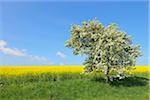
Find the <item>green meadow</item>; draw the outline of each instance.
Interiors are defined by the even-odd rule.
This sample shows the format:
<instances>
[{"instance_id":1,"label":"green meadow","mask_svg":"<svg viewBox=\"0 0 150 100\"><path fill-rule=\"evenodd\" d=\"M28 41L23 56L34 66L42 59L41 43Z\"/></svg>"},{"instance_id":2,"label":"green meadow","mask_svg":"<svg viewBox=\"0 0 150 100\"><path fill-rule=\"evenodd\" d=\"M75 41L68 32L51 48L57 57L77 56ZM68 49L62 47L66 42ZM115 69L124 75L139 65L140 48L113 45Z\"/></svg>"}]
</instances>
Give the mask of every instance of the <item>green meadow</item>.
<instances>
[{"instance_id":1,"label":"green meadow","mask_svg":"<svg viewBox=\"0 0 150 100\"><path fill-rule=\"evenodd\" d=\"M56 74L46 73L35 75L29 74L18 76L17 75L11 76L1 75L0 82L0 96L1 100L148 100L149 98L149 74L148 72L146 73L140 73L132 75L132 76L122 80L118 81L117 80L112 82L106 83L105 82L103 78L102 78L98 75L87 75L76 73L68 73Z\"/></svg>"}]
</instances>

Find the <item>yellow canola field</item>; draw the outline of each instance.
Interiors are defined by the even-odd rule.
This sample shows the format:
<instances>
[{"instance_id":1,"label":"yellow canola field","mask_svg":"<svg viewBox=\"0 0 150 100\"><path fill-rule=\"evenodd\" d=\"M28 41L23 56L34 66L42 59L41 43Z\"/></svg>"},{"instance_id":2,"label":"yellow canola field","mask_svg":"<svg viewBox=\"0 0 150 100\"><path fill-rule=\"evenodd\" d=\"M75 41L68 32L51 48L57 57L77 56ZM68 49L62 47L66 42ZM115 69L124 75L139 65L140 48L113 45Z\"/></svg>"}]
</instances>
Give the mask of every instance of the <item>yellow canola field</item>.
<instances>
[{"instance_id":1,"label":"yellow canola field","mask_svg":"<svg viewBox=\"0 0 150 100\"><path fill-rule=\"evenodd\" d=\"M150 72L150 66L136 66L134 71L133 69L131 72Z\"/></svg>"},{"instance_id":2,"label":"yellow canola field","mask_svg":"<svg viewBox=\"0 0 150 100\"><path fill-rule=\"evenodd\" d=\"M69 73L67 72L72 73L79 73L84 71L83 68L83 66L0 66L0 75L15 75L30 74L30 73L33 74L48 73Z\"/></svg>"},{"instance_id":3,"label":"yellow canola field","mask_svg":"<svg viewBox=\"0 0 150 100\"><path fill-rule=\"evenodd\" d=\"M67 72L72 73L80 73L84 71L84 66L0 66L0 75L22 75L31 73L32 74L48 73L69 73ZM150 72L150 66L138 66L134 67L137 69L130 71L133 72Z\"/></svg>"}]
</instances>

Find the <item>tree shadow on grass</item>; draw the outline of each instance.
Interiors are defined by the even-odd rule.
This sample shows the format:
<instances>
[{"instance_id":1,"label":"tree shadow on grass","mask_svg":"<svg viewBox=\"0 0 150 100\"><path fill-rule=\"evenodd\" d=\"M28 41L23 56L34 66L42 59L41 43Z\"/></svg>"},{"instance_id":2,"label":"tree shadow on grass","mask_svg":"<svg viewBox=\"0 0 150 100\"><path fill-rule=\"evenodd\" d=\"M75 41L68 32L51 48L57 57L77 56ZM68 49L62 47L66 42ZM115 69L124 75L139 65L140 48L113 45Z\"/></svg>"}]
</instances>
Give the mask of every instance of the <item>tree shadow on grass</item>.
<instances>
[{"instance_id":1,"label":"tree shadow on grass","mask_svg":"<svg viewBox=\"0 0 150 100\"><path fill-rule=\"evenodd\" d=\"M111 82L108 83L112 86L118 86L116 87L123 86L127 87L138 86L144 86L148 85L149 81L149 79L147 78L142 77L132 76L133 77L128 77L124 79L121 80L117 80L117 79ZM105 80L106 79L102 78L98 77L100 78L96 77L95 76L94 81L99 82L105 83Z\"/></svg>"},{"instance_id":2,"label":"tree shadow on grass","mask_svg":"<svg viewBox=\"0 0 150 100\"><path fill-rule=\"evenodd\" d=\"M135 77L130 77L120 80L116 80L112 82L110 82L110 85L115 86L124 86L128 87L135 86L144 86L148 85L149 79L148 78L133 76Z\"/></svg>"}]
</instances>

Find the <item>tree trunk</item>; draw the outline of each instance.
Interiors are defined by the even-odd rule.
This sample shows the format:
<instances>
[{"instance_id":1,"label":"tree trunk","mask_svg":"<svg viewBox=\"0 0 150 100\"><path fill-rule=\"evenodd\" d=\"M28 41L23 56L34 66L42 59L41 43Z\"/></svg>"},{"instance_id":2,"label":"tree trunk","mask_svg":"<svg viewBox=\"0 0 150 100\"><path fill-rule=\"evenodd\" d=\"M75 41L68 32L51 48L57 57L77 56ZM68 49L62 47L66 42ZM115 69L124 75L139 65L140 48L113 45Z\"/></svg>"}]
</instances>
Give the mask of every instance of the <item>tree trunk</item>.
<instances>
[{"instance_id":1,"label":"tree trunk","mask_svg":"<svg viewBox=\"0 0 150 100\"><path fill-rule=\"evenodd\" d=\"M107 70L105 76L106 74L106 83L110 82L109 81L109 67L107 67Z\"/></svg>"}]
</instances>

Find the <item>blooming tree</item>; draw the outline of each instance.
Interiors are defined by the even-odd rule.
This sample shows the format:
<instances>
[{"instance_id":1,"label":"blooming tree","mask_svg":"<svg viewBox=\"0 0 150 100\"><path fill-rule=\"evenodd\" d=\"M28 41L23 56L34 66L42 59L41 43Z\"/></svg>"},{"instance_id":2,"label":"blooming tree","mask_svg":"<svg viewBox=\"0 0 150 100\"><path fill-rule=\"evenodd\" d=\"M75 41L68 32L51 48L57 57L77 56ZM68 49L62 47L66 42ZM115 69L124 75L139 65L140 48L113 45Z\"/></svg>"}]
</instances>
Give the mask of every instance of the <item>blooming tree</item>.
<instances>
[{"instance_id":1,"label":"blooming tree","mask_svg":"<svg viewBox=\"0 0 150 100\"><path fill-rule=\"evenodd\" d=\"M120 31L117 25L115 24L111 24L106 27L100 23L97 19L95 19L87 22L83 22L82 25L72 25L71 30L71 35L70 39L66 41L66 47L72 48L73 50L73 54L76 55L86 55L87 57L83 63L85 66L85 73L96 72L102 72L105 76L107 82L113 80L114 78L118 78L121 79L126 77L127 76L126 71L132 69L134 65L135 67L136 60L141 54L140 50L140 46L132 44L132 40L131 37L124 32Z\"/></svg>"}]
</instances>

